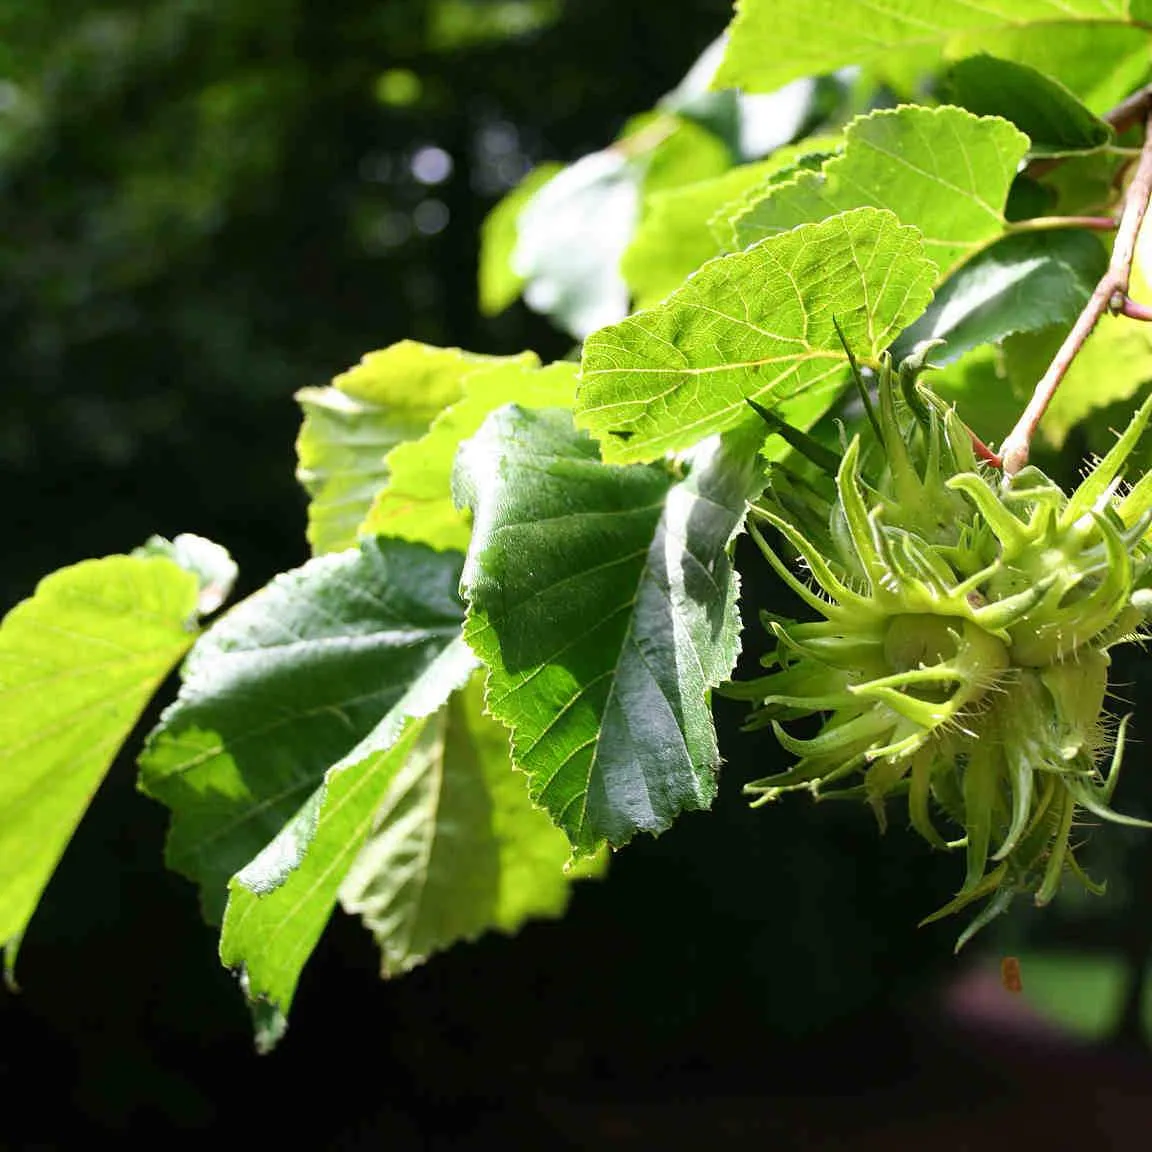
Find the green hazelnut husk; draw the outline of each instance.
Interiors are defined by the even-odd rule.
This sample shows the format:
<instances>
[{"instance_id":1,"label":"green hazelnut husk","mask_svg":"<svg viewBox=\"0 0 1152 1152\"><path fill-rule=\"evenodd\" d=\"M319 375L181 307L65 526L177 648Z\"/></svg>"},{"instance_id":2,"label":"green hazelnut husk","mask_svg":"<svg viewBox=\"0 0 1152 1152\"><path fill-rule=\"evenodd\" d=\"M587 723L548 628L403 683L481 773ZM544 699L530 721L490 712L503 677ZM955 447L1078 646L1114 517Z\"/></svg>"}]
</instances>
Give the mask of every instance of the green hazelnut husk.
<instances>
[{"instance_id":1,"label":"green hazelnut husk","mask_svg":"<svg viewBox=\"0 0 1152 1152\"><path fill-rule=\"evenodd\" d=\"M812 610L808 621L765 618L772 640L764 677L728 686L730 694L752 702L749 728L772 726L781 744L798 758L789 770L746 786L759 804L802 789L817 797L857 795L870 804L884 826L890 801L903 800L911 826L936 848L964 851L965 875L957 895L928 921L986 900L960 944L1024 892L1045 905L1070 875L1096 890L1077 862L1071 832L1077 813L1128 824L1142 824L1111 809L1126 727L1107 713L1109 649L1138 636L1152 601L1152 551L1146 539L1152 519L1152 482L1146 477L1121 493L1124 468L1152 413L1150 397L1111 450L1069 494L1034 467L1007 481L973 454L971 435L956 415L915 378L920 363L895 368L884 358L878 373L878 401L865 432L848 442L826 500L812 500L791 469L776 470L750 517L750 531L774 569ZM785 725L812 714L823 720L817 734L800 740Z\"/></svg>"}]
</instances>

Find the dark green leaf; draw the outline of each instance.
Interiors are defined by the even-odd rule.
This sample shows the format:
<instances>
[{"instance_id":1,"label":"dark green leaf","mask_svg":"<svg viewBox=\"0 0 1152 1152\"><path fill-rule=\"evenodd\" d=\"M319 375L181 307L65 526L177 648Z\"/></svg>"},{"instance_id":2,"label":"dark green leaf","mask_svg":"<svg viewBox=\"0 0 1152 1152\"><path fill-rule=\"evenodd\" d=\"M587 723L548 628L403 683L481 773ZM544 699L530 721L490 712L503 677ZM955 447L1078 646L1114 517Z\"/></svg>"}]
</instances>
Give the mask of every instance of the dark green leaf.
<instances>
[{"instance_id":1,"label":"dark green leaf","mask_svg":"<svg viewBox=\"0 0 1152 1152\"><path fill-rule=\"evenodd\" d=\"M1027 26L1002 28L994 33L979 32L957 36L948 41L948 55L956 60L982 53L1028 66L1058 81L1078 98L1096 115L1103 115L1145 82L1149 72L1149 38L1148 29L1129 25L1088 22L1059 24L1049 22L1041 29Z\"/></svg>"},{"instance_id":2,"label":"dark green leaf","mask_svg":"<svg viewBox=\"0 0 1152 1152\"><path fill-rule=\"evenodd\" d=\"M980 344L997 343L1012 333L1034 330L1053 324L1071 324L1083 307L1107 266L1108 255L1097 237L1079 230L1013 234L996 243L946 280L921 318L901 334L892 349L897 361L910 353L919 341L942 338L946 343L931 355L935 363L949 363Z\"/></svg>"},{"instance_id":3,"label":"dark green leaf","mask_svg":"<svg viewBox=\"0 0 1152 1152\"><path fill-rule=\"evenodd\" d=\"M1011 186L1005 208L1005 217L1010 222L1017 222L1034 218L1053 213L1057 197L1055 190L1037 180L1022 174L1016 178Z\"/></svg>"},{"instance_id":4,"label":"dark green leaf","mask_svg":"<svg viewBox=\"0 0 1152 1152\"><path fill-rule=\"evenodd\" d=\"M1129 163L1129 159L1121 154L1074 154L1065 158L1057 165L1042 174L1040 182L1052 198L1047 212L1054 215L1115 215L1123 184L1121 172Z\"/></svg>"},{"instance_id":5,"label":"dark green leaf","mask_svg":"<svg viewBox=\"0 0 1152 1152\"><path fill-rule=\"evenodd\" d=\"M335 908L340 886L373 828L382 803L409 770L407 765L427 758L417 753L429 721L453 691L465 684L477 662L461 639L447 645L374 729L324 774L322 783L272 841L231 880L220 945L221 959L228 966L242 969L247 997L265 1000L287 1017L300 973ZM408 836L434 836L439 815L434 806L403 825ZM504 770L511 775L505 741ZM390 827L386 813L379 818Z\"/></svg>"},{"instance_id":6,"label":"dark green leaf","mask_svg":"<svg viewBox=\"0 0 1152 1152\"><path fill-rule=\"evenodd\" d=\"M564 830L578 854L587 854L604 842L622 845L638 830L659 833L683 810L708 807L714 795L718 756L707 693L729 674L740 644L735 581L727 548L761 479L756 449L764 435L758 420L732 444L713 443L695 459L689 478L677 484L662 466L619 468L601 463L595 441L573 430L568 412L527 412L513 407L496 412L460 451L455 481L460 497L474 512L474 532L462 584L470 608L464 635L488 667L487 699L489 710L512 730L514 760L529 776L532 795Z\"/></svg>"},{"instance_id":7,"label":"dark green leaf","mask_svg":"<svg viewBox=\"0 0 1152 1152\"><path fill-rule=\"evenodd\" d=\"M168 864L200 885L202 909L209 922L220 922L229 879L267 845L316 789L325 773L365 737L459 631L462 612L456 593L460 557L404 542L365 540L359 549L327 555L285 574L223 616L194 648L185 666L182 691L150 737L141 761L141 788L173 810L167 849Z\"/></svg>"},{"instance_id":8,"label":"dark green leaf","mask_svg":"<svg viewBox=\"0 0 1152 1152\"><path fill-rule=\"evenodd\" d=\"M1110 126L1098 118L1061 84L1027 65L986 55L979 55L961 61L951 67L944 77L945 92L951 102L982 116L1000 116L1012 122L1031 139L1029 154L1053 156L1095 149L1109 142L1113 135Z\"/></svg>"}]
</instances>

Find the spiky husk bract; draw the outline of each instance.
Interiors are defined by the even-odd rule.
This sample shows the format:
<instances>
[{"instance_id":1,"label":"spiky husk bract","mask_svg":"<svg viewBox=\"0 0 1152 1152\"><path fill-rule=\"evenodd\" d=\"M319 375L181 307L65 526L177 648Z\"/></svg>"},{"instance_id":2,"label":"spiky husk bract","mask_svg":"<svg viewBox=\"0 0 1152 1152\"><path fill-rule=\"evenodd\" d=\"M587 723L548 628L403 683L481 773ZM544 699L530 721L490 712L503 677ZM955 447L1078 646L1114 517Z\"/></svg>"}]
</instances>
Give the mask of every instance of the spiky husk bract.
<instances>
[{"instance_id":1,"label":"spiky husk bract","mask_svg":"<svg viewBox=\"0 0 1152 1152\"><path fill-rule=\"evenodd\" d=\"M754 702L749 728L771 724L781 745L799 758L790 771L747 785L761 804L792 791L865 798L884 825L886 800L905 796L911 826L933 846L966 851L966 874L957 896L928 920L989 898L959 943L1006 908L1016 893L1032 892L1038 905L1052 900L1066 872L1098 891L1080 868L1070 839L1078 812L1121 823L1143 824L1110 808L1124 744L1125 720L1115 721L1105 712L1110 648L1138 636L1152 559L1145 537L1152 519L1152 479L1122 491L1123 470L1152 412L1150 397L1109 453L1092 467L1070 496L1036 468L1027 467L1008 482L975 456L971 435L956 414L918 381L919 361L896 369L885 359L878 374L878 402L868 410L869 451L859 435L848 442L828 492L786 467L776 469L750 520L750 532L781 579L809 606L815 618L804 622L764 615L774 646L764 660L768 675L729 687L728 693ZM771 527L808 570L803 580L764 536ZM798 739L784 725L814 714L823 720L816 735Z\"/></svg>"}]
</instances>

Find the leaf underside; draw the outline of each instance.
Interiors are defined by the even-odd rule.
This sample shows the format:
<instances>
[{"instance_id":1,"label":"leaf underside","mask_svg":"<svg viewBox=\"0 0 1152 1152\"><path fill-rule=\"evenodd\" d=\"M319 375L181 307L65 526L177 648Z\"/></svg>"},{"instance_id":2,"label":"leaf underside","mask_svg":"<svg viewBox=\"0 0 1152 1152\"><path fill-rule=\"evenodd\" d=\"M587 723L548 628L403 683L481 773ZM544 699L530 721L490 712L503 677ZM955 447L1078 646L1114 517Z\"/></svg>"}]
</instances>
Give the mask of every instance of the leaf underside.
<instances>
[{"instance_id":1,"label":"leaf underside","mask_svg":"<svg viewBox=\"0 0 1152 1152\"><path fill-rule=\"evenodd\" d=\"M959 61L948 70L943 83L949 100L981 116L1000 116L1009 120L1030 138L1029 154L1035 156L1058 156L1098 148L1110 142L1113 134L1109 125L1098 118L1061 84L1026 64L982 54Z\"/></svg>"},{"instance_id":2,"label":"leaf underside","mask_svg":"<svg viewBox=\"0 0 1152 1152\"><path fill-rule=\"evenodd\" d=\"M460 639L445 647L369 734L326 772L319 786L265 848L230 880L220 944L221 959L227 966L242 969L248 998L266 1001L286 1018L302 969L336 906L339 889L372 828L382 801L414 751L429 720L450 694L466 682L477 661Z\"/></svg>"},{"instance_id":3,"label":"leaf underside","mask_svg":"<svg viewBox=\"0 0 1152 1152\"><path fill-rule=\"evenodd\" d=\"M932 363L947 364L980 345L998 343L1011 334L1071 323L1081 311L1107 265L1107 254L1098 237L1081 230L1013 234L993 245L943 283L924 315L900 335L892 349L896 361L911 353L918 341L941 339L946 343L932 352Z\"/></svg>"},{"instance_id":4,"label":"leaf underside","mask_svg":"<svg viewBox=\"0 0 1152 1152\"><path fill-rule=\"evenodd\" d=\"M148 701L194 640L199 583L194 574L162 556L116 556L76 564L44 579L32 597L11 610L0 627L0 943L7 947L9 969L14 962L16 945L89 802Z\"/></svg>"},{"instance_id":5,"label":"leaf underside","mask_svg":"<svg viewBox=\"0 0 1152 1152\"><path fill-rule=\"evenodd\" d=\"M460 396L463 378L470 372L500 359L470 354L454 348L438 348L404 340L384 350L367 354L357 366L335 378L331 387L307 387L296 394L305 416L297 444L298 463L297 476L309 494L308 536L314 555L355 547L362 521L390 473L384 457L397 445L423 434L437 414Z\"/></svg>"},{"instance_id":6,"label":"leaf underside","mask_svg":"<svg viewBox=\"0 0 1152 1152\"><path fill-rule=\"evenodd\" d=\"M529 917L559 917L567 906L571 879L563 870L570 854L566 837L541 810L532 806L524 777L510 766L507 730L484 713L482 677L478 676L426 722L413 753L394 777L377 813L375 828L342 886L339 898L346 911L360 915L380 944L383 974L388 977L410 970L433 954L490 930L516 932Z\"/></svg>"},{"instance_id":7,"label":"leaf underside","mask_svg":"<svg viewBox=\"0 0 1152 1152\"><path fill-rule=\"evenodd\" d=\"M528 407L571 406L575 393L577 365L563 361L541 368L535 356L527 355L479 368L462 379L462 397L438 415L425 435L395 447L386 459L389 474L359 530L362 535L383 535L427 544L438 549L466 550L471 532L467 517L451 500L451 471L459 444L478 429L489 412L512 402Z\"/></svg>"},{"instance_id":8,"label":"leaf underside","mask_svg":"<svg viewBox=\"0 0 1152 1152\"><path fill-rule=\"evenodd\" d=\"M166 852L169 865L199 885L203 912L209 923L221 922L229 878L268 845L314 791L327 771L369 734L443 649L459 635L462 613L456 591L460 556L402 542L365 540L359 548L316 558L301 568L285 574L226 614L200 641L186 663L179 698L164 713L141 758L140 788L168 806L173 814Z\"/></svg>"},{"instance_id":9,"label":"leaf underside","mask_svg":"<svg viewBox=\"0 0 1152 1152\"><path fill-rule=\"evenodd\" d=\"M767 239L746 250L710 262L660 305L593 334L585 343L576 421L602 439L605 461L624 462L652 460L750 420L749 398L768 408L805 390L841 387L847 362L839 329L859 360L872 361L927 306L938 270L925 256L919 234L886 211L865 207Z\"/></svg>"}]
</instances>

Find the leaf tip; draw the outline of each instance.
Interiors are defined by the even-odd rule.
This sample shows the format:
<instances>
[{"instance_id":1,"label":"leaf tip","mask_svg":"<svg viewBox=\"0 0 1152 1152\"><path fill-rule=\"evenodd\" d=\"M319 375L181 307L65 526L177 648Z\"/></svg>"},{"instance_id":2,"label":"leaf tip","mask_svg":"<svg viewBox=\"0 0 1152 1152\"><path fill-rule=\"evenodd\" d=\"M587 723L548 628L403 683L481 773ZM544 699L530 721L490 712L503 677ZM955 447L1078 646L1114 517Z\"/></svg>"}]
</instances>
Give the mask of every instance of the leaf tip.
<instances>
[{"instance_id":1,"label":"leaf tip","mask_svg":"<svg viewBox=\"0 0 1152 1152\"><path fill-rule=\"evenodd\" d=\"M261 993L253 993L247 966L242 963L231 969L237 978L244 996L253 1028L253 1042L257 1053L262 1056L270 1054L286 1033L288 1025L287 1013Z\"/></svg>"},{"instance_id":2,"label":"leaf tip","mask_svg":"<svg viewBox=\"0 0 1152 1152\"><path fill-rule=\"evenodd\" d=\"M20 989L15 977L15 965L19 948L23 937L23 931L20 931L5 941L4 948L3 979L4 985L10 993L15 994L19 993Z\"/></svg>"}]
</instances>

